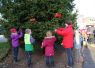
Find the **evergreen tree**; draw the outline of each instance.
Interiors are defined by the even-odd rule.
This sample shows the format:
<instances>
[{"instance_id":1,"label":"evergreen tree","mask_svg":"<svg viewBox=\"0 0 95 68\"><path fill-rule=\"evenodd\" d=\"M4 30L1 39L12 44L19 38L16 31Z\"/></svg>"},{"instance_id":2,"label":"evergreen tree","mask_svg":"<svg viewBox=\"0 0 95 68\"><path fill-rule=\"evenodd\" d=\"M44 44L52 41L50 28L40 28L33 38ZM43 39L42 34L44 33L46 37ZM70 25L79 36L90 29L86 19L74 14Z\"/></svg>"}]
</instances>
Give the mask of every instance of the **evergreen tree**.
<instances>
[{"instance_id":1,"label":"evergreen tree","mask_svg":"<svg viewBox=\"0 0 95 68\"><path fill-rule=\"evenodd\" d=\"M74 23L76 19L76 15L77 15L76 13L72 13L73 9L75 5L73 2L75 0L0 0L0 13L2 14L3 18L7 20L9 22L5 22L3 25L8 29L13 28L11 27L20 28L30 28L34 31L35 35L34 33L35 37L37 37L39 39L43 38L43 35L44 37L46 31L49 30L54 30L56 28L64 26L64 23L63 22L67 19L71 19ZM56 17L56 14L59 14L57 15ZM60 16L58 17L57 17L58 15Z\"/></svg>"}]
</instances>

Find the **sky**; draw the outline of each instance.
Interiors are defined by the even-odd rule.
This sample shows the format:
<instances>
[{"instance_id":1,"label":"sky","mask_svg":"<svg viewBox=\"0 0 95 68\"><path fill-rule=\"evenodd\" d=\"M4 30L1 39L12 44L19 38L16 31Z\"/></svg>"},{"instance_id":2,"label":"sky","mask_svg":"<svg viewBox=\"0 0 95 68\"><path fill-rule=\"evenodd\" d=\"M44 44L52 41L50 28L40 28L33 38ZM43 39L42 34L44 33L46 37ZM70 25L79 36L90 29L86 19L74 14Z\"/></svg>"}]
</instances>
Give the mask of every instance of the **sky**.
<instances>
[{"instance_id":1,"label":"sky","mask_svg":"<svg viewBox=\"0 0 95 68\"><path fill-rule=\"evenodd\" d=\"M95 17L95 0L76 0L73 2L77 5L75 7L77 8L74 8L78 10L78 14L82 16L89 17Z\"/></svg>"}]
</instances>

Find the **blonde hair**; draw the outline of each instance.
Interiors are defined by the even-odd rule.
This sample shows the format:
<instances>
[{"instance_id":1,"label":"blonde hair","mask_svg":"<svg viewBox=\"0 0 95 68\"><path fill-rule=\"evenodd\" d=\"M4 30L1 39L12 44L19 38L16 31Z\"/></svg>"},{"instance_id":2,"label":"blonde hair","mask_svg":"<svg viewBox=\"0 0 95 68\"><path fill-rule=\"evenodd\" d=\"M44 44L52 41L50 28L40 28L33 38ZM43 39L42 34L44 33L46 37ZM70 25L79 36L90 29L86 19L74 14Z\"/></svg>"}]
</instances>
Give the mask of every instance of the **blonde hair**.
<instances>
[{"instance_id":1,"label":"blonde hair","mask_svg":"<svg viewBox=\"0 0 95 68\"><path fill-rule=\"evenodd\" d=\"M31 31L31 29L27 29L26 28L25 33L30 33Z\"/></svg>"},{"instance_id":2,"label":"blonde hair","mask_svg":"<svg viewBox=\"0 0 95 68\"><path fill-rule=\"evenodd\" d=\"M46 36L52 36L52 32L50 30L46 32Z\"/></svg>"}]
</instances>

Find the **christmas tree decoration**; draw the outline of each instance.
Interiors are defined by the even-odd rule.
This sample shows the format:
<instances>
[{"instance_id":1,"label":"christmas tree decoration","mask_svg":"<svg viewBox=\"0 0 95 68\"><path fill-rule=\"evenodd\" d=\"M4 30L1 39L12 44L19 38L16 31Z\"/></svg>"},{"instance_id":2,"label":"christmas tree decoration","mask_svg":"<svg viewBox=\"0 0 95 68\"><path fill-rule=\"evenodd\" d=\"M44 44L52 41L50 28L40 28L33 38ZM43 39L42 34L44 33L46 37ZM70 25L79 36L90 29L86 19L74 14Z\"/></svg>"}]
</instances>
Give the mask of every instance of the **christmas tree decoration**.
<instances>
[{"instance_id":1,"label":"christmas tree decoration","mask_svg":"<svg viewBox=\"0 0 95 68\"><path fill-rule=\"evenodd\" d=\"M62 14L58 12L56 13L55 14L55 18L61 18L62 16Z\"/></svg>"}]
</instances>

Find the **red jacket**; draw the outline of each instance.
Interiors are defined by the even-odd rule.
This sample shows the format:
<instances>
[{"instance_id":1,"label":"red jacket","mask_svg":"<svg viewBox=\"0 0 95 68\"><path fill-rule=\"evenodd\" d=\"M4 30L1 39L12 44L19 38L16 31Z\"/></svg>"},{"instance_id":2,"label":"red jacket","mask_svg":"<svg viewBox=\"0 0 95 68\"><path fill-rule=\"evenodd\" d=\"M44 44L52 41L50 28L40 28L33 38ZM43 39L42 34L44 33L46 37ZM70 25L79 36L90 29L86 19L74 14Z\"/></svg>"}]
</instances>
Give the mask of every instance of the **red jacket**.
<instances>
[{"instance_id":1,"label":"red jacket","mask_svg":"<svg viewBox=\"0 0 95 68\"><path fill-rule=\"evenodd\" d=\"M54 44L56 40L57 39L53 36L49 37L45 37L42 43L42 47L45 47L45 56L54 56Z\"/></svg>"},{"instance_id":2,"label":"red jacket","mask_svg":"<svg viewBox=\"0 0 95 68\"><path fill-rule=\"evenodd\" d=\"M60 28L56 30L56 33L62 36L63 37L62 44L64 48L72 48L74 43L74 32L72 26L73 25L68 25L68 27L64 28Z\"/></svg>"}]
</instances>

